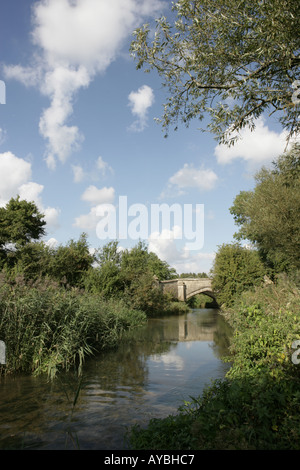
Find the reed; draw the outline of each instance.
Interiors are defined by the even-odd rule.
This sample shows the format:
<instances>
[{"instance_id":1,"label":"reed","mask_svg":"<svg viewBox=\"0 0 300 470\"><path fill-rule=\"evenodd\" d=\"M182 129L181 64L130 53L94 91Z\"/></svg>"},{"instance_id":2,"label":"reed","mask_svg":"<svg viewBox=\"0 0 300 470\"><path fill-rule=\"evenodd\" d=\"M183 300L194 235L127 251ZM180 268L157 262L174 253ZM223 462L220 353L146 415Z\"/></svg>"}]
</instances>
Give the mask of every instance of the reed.
<instances>
[{"instance_id":1,"label":"reed","mask_svg":"<svg viewBox=\"0 0 300 470\"><path fill-rule=\"evenodd\" d=\"M86 357L109 348L115 347L125 331L142 323L145 319L145 313L131 309L121 300L111 300L106 301L95 295L88 294L77 289L67 290L59 287L53 283L42 282L32 286L20 283L12 286L4 283L0 287L0 339L6 342L7 354L6 373L19 372L39 374L46 373L53 378L60 369L69 370L73 365L81 369Z\"/></svg>"}]
</instances>

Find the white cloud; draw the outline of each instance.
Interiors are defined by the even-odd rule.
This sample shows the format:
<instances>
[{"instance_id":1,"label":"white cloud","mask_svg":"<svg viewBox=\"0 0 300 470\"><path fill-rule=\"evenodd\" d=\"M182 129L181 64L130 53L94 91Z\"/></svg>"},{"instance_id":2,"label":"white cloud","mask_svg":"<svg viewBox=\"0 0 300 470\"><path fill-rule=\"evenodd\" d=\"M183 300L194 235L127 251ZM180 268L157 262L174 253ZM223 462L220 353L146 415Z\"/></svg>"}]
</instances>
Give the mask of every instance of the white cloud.
<instances>
[{"instance_id":1,"label":"white cloud","mask_svg":"<svg viewBox=\"0 0 300 470\"><path fill-rule=\"evenodd\" d=\"M27 202L33 201L40 207L42 206L41 197L41 192L43 191L44 187L44 186L34 182L29 182L22 185L18 188L18 195L19 193L21 199L24 200L29 201Z\"/></svg>"},{"instance_id":2,"label":"white cloud","mask_svg":"<svg viewBox=\"0 0 300 470\"><path fill-rule=\"evenodd\" d=\"M100 171L103 177L106 173L108 171L112 173L113 171L113 170L109 165L107 162L105 162L101 156L99 156L96 162L96 169Z\"/></svg>"},{"instance_id":3,"label":"white cloud","mask_svg":"<svg viewBox=\"0 0 300 470\"><path fill-rule=\"evenodd\" d=\"M78 165L72 165L73 174L74 178L74 182L77 183L81 182L84 179L85 175L84 171L82 167Z\"/></svg>"},{"instance_id":4,"label":"white cloud","mask_svg":"<svg viewBox=\"0 0 300 470\"><path fill-rule=\"evenodd\" d=\"M84 171L84 169L79 165L71 165L73 173L74 181L76 183L82 182L84 179L97 180L99 179L99 172L101 175L101 177L105 177L107 174L107 172L113 174L113 169L107 162L106 163L100 155L96 160L95 164L93 169L89 171Z\"/></svg>"},{"instance_id":5,"label":"white cloud","mask_svg":"<svg viewBox=\"0 0 300 470\"><path fill-rule=\"evenodd\" d=\"M114 199L115 195L115 191L113 187L104 187L100 189L92 185L85 190L86 191L82 194L81 199L83 200L97 205L107 203L112 203Z\"/></svg>"},{"instance_id":6,"label":"white cloud","mask_svg":"<svg viewBox=\"0 0 300 470\"><path fill-rule=\"evenodd\" d=\"M154 252L160 259L166 261L171 266L175 268L177 273L197 272L209 272L212 266L212 263L215 257L215 253L205 253L198 251L191 251L187 249L186 244L182 247L178 247L180 242L176 242L176 239L181 238L182 232L181 228L175 225L172 230L164 230L160 233L152 233L148 239L148 248L150 252Z\"/></svg>"},{"instance_id":7,"label":"white cloud","mask_svg":"<svg viewBox=\"0 0 300 470\"><path fill-rule=\"evenodd\" d=\"M45 138L48 143L46 157L47 167L55 169L57 158L64 163L71 153L79 148L83 138L77 126L69 126L68 121L73 111L73 98L82 87L87 87L96 74L103 73L121 52L124 41L139 24L149 15L154 16L163 8L164 3L160 0L40 0L33 5L33 21L32 40L37 49L29 66L24 67L20 65L4 66L5 77L17 79L26 85L37 86L50 100L50 107L44 111L41 117L39 127L41 135Z\"/></svg>"},{"instance_id":8,"label":"white cloud","mask_svg":"<svg viewBox=\"0 0 300 470\"><path fill-rule=\"evenodd\" d=\"M248 128L243 129L240 134L241 138L236 142L234 146L229 147L223 144L219 145L215 148L215 153L218 163L223 164L231 163L236 159L243 159L251 166L255 167L272 161L279 155L285 151L286 144L287 132L285 131L278 133L269 129L262 117L256 120L256 127L254 131L252 131Z\"/></svg>"},{"instance_id":9,"label":"white cloud","mask_svg":"<svg viewBox=\"0 0 300 470\"><path fill-rule=\"evenodd\" d=\"M58 227L59 210L54 208L49 207L45 208L42 202L41 194L44 188L44 186L31 181L32 172L30 163L22 159L17 157L12 152L8 152L0 154L0 206L5 206L10 199L19 195L21 200L25 200L29 202L34 201L40 212L44 214L48 229L52 229Z\"/></svg>"},{"instance_id":10,"label":"white cloud","mask_svg":"<svg viewBox=\"0 0 300 470\"><path fill-rule=\"evenodd\" d=\"M51 248L55 248L58 244L59 242L54 238L50 238L45 244Z\"/></svg>"},{"instance_id":11,"label":"white cloud","mask_svg":"<svg viewBox=\"0 0 300 470\"><path fill-rule=\"evenodd\" d=\"M212 263L215 257L215 253L204 253L200 251L191 251L187 248L187 244L182 245L177 239L181 239L182 230L179 226L175 226L170 230L163 230L160 233L156 232L151 234L148 239L148 249L154 253L162 260L167 262L171 266L175 268L178 274L190 272L198 273L199 272L204 272L208 273L212 267Z\"/></svg>"},{"instance_id":12,"label":"white cloud","mask_svg":"<svg viewBox=\"0 0 300 470\"><path fill-rule=\"evenodd\" d=\"M60 210L55 208L48 207L44 209L42 208L41 207L41 212L43 212L45 216L45 220L48 228L49 228L52 230L59 228L60 224L59 225L59 220Z\"/></svg>"},{"instance_id":13,"label":"white cloud","mask_svg":"<svg viewBox=\"0 0 300 470\"><path fill-rule=\"evenodd\" d=\"M81 197L82 200L89 202L92 206L89 213L81 215L75 218L74 226L82 229L88 232L96 229L97 224L100 220L100 216L99 214L103 208L106 204L110 207L115 197L115 191L113 187L104 187L99 190L96 186L90 185L84 192Z\"/></svg>"},{"instance_id":14,"label":"white cloud","mask_svg":"<svg viewBox=\"0 0 300 470\"><path fill-rule=\"evenodd\" d=\"M181 258L175 261L174 266L178 273L187 273L192 272L196 273L201 272L205 272L208 274L211 268L212 268L213 262L215 258L215 253L211 252L212 253L192 252L192 253L185 249Z\"/></svg>"},{"instance_id":15,"label":"white cloud","mask_svg":"<svg viewBox=\"0 0 300 470\"><path fill-rule=\"evenodd\" d=\"M129 105L132 111L132 114L138 118L130 127L129 129L135 131L143 131L147 125L147 113L149 108L153 105L154 101L154 94L152 89L148 85L144 85L139 88L137 92L133 91L128 96L129 101Z\"/></svg>"},{"instance_id":16,"label":"white cloud","mask_svg":"<svg viewBox=\"0 0 300 470\"><path fill-rule=\"evenodd\" d=\"M24 184L30 180L32 173L31 168L31 164L20 158L16 157L13 153L9 152L4 153L0 154L0 202L1 206L5 205L11 197L15 197L17 195L19 187Z\"/></svg>"},{"instance_id":17,"label":"white cloud","mask_svg":"<svg viewBox=\"0 0 300 470\"><path fill-rule=\"evenodd\" d=\"M214 171L210 169L196 169L191 165L185 164L183 168L170 178L169 181L172 185L176 185L180 188L189 188L194 187L200 190L208 190L213 189L218 178Z\"/></svg>"},{"instance_id":18,"label":"white cloud","mask_svg":"<svg viewBox=\"0 0 300 470\"><path fill-rule=\"evenodd\" d=\"M166 261L172 265L176 260L181 258L181 254L177 247L175 240L181 235L181 228L175 225L172 230L163 229L161 233L156 232L150 234L148 241L148 245L149 251L154 253L161 259Z\"/></svg>"},{"instance_id":19,"label":"white cloud","mask_svg":"<svg viewBox=\"0 0 300 470\"><path fill-rule=\"evenodd\" d=\"M39 86L41 80L43 75L41 64L37 63L36 62L35 66L29 67L24 67L20 65L4 65L3 69L6 79L13 79L17 80L27 87L32 86Z\"/></svg>"},{"instance_id":20,"label":"white cloud","mask_svg":"<svg viewBox=\"0 0 300 470\"><path fill-rule=\"evenodd\" d=\"M172 351L165 353L152 356L152 361L156 363L161 363L169 370L170 368L178 370L183 370L185 365L183 358L175 353L174 351Z\"/></svg>"},{"instance_id":21,"label":"white cloud","mask_svg":"<svg viewBox=\"0 0 300 470\"><path fill-rule=\"evenodd\" d=\"M205 191L212 190L215 186L218 180L218 176L213 170L209 169L201 168L197 169L193 167L193 165L185 163L182 168L171 177L169 178L167 188L166 190L161 193L161 198L184 194L186 189L191 188L196 188L200 191Z\"/></svg>"},{"instance_id":22,"label":"white cloud","mask_svg":"<svg viewBox=\"0 0 300 470\"><path fill-rule=\"evenodd\" d=\"M100 219L99 214L99 208L103 206L100 203L99 205L92 207L89 213L87 214L80 215L79 217L75 218L74 226L79 228L87 232L94 230L95 230L98 223Z\"/></svg>"}]
</instances>

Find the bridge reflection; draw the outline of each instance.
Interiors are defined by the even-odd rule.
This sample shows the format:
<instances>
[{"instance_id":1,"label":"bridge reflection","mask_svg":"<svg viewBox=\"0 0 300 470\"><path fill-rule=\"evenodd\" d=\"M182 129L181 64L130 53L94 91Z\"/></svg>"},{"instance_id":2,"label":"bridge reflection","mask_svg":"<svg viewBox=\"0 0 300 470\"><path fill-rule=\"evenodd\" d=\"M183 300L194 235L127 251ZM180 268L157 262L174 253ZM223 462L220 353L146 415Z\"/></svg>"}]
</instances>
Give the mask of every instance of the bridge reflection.
<instances>
[{"instance_id":1,"label":"bridge reflection","mask_svg":"<svg viewBox=\"0 0 300 470\"><path fill-rule=\"evenodd\" d=\"M192 314L180 315L177 317L172 316L170 320L166 317L152 319L148 327L154 330L156 330L154 334L158 341L165 341L170 342L177 341L181 342L188 341L214 341L216 335L220 329L224 319L219 315L217 310L213 309L195 309Z\"/></svg>"}]
</instances>

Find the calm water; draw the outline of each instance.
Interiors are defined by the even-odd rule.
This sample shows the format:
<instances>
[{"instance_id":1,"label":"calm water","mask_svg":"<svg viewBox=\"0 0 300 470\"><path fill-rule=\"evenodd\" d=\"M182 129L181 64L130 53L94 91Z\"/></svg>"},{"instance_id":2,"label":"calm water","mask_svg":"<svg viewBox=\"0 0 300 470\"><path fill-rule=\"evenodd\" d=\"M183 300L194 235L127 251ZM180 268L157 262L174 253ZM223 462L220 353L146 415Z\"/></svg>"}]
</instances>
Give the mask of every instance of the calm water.
<instances>
[{"instance_id":1,"label":"calm water","mask_svg":"<svg viewBox=\"0 0 300 470\"><path fill-rule=\"evenodd\" d=\"M187 315L150 319L147 325L139 329L122 343L117 351L109 352L88 361L84 366L83 381L75 407L72 406L78 386L78 379L73 373L63 374L52 383L45 378L21 377L0 379L0 449L18 448L47 449L100 449L111 450L124 449L124 435L127 427L135 423L146 425L151 417L163 417L176 412L179 406L191 396L196 397L211 380L224 377L229 366L219 359L225 353L228 342L229 328L217 311L212 309L196 309Z\"/></svg>"}]
</instances>

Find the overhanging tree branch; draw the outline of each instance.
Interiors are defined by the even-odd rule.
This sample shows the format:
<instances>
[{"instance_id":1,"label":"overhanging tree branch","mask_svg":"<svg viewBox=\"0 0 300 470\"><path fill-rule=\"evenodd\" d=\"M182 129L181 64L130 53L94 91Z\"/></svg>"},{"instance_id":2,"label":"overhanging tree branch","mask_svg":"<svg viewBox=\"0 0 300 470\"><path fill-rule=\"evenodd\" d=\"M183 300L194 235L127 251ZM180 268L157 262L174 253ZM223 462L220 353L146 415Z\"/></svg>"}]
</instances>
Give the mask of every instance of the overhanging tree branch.
<instances>
[{"instance_id":1,"label":"overhanging tree branch","mask_svg":"<svg viewBox=\"0 0 300 470\"><path fill-rule=\"evenodd\" d=\"M163 125L166 129L180 119L187 124L192 118L201 118L205 112L211 116L211 122L207 130L213 130L219 142L230 144L232 140L227 130L239 131L245 124L254 127L254 121L267 108L273 107L273 114L284 110L284 116L280 116L279 120L290 136L298 134L300 129L299 121L295 117L300 114L299 104L292 103L292 84L299 79L300 46L299 31L299 8L296 1L290 0L266 2L246 0L178 0L173 6L173 11L178 15L172 25L164 18L158 19L156 33L153 42L149 40L150 27L146 25L134 32L135 38L131 45L131 51L138 60L138 69L147 64L152 69L156 69L162 78L164 87L169 91L168 103L164 105ZM220 103L229 97L232 105L220 107ZM212 108L212 102L217 96L219 99Z\"/></svg>"}]
</instances>

